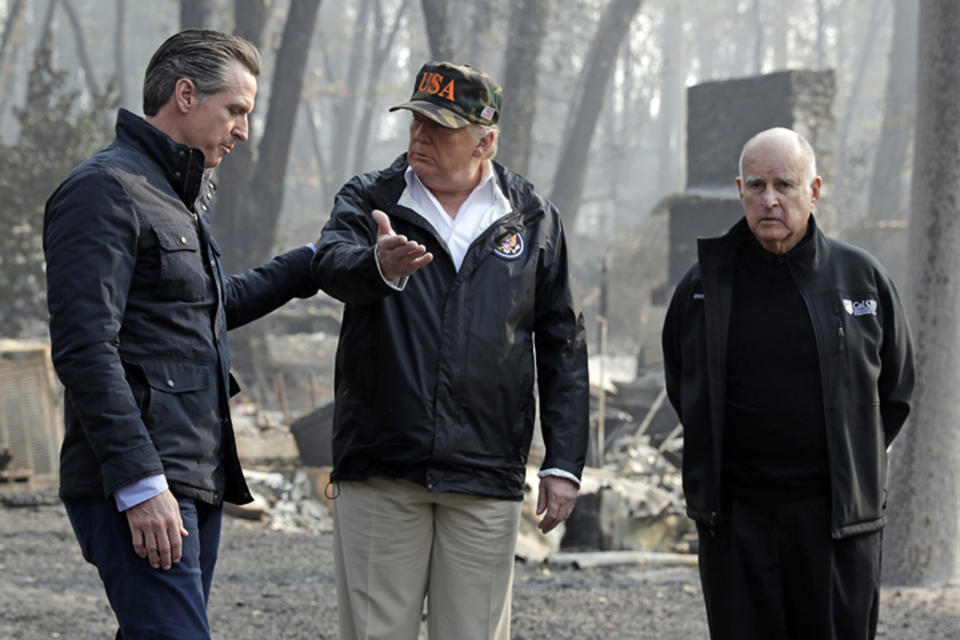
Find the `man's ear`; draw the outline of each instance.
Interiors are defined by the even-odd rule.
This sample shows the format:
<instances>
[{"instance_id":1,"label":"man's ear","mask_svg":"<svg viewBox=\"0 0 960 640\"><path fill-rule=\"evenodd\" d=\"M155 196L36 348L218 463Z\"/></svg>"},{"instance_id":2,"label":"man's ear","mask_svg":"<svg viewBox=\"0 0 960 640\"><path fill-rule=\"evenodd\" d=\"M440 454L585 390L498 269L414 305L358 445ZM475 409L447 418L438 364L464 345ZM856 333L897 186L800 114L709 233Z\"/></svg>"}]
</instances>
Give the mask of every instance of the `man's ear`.
<instances>
[{"instance_id":1,"label":"man's ear","mask_svg":"<svg viewBox=\"0 0 960 640\"><path fill-rule=\"evenodd\" d=\"M822 180L820 176L816 176L811 183L812 201L812 205L816 205L820 197L822 184Z\"/></svg>"},{"instance_id":2,"label":"man's ear","mask_svg":"<svg viewBox=\"0 0 960 640\"><path fill-rule=\"evenodd\" d=\"M199 99L199 95L192 80L185 78L180 78L175 85L173 96L178 111L184 114L188 112L195 106Z\"/></svg>"},{"instance_id":3,"label":"man's ear","mask_svg":"<svg viewBox=\"0 0 960 640\"><path fill-rule=\"evenodd\" d=\"M495 137L495 133L491 130L479 140L475 147L473 155L477 157L485 157L489 152L493 144Z\"/></svg>"}]
</instances>

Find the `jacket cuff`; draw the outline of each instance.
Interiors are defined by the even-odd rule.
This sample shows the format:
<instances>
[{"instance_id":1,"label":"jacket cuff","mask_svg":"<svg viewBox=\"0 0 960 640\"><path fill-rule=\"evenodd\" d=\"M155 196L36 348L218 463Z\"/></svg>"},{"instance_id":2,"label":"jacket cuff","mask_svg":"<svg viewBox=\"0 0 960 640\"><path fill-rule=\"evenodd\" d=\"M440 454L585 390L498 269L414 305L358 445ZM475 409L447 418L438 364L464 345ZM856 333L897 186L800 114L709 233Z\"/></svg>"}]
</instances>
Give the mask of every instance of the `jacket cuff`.
<instances>
[{"instance_id":1,"label":"jacket cuff","mask_svg":"<svg viewBox=\"0 0 960 640\"><path fill-rule=\"evenodd\" d=\"M538 476L547 475L559 475L563 477L569 477L574 480L579 484L583 466L582 464L578 464L574 461L548 457L543 462ZM549 470L551 473L544 473Z\"/></svg>"},{"instance_id":2,"label":"jacket cuff","mask_svg":"<svg viewBox=\"0 0 960 640\"><path fill-rule=\"evenodd\" d=\"M403 276L399 278L392 279L388 279L383 273L380 261L379 245L376 245L374 252L374 259L379 273L384 283L386 284L396 291L403 291L410 276Z\"/></svg>"},{"instance_id":3,"label":"jacket cuff","mask_svg":"<svg viewBox=\"0 0 960 640\"><path fill-rule=\"evenodd\" d=\"M581 486L581 482L579 478L573 474L565 470L553 467L540 470L538 473L538 478L542 478L549 476L561 477L572 481L579 487Z\"/></svg>"},{"instance_id":4,"label":"jacket cuff","mask_svg":"<svg viewBox=\"0 0 960 640\"><path fill-rule=\"evenodd\" d=\"M149 444L110 457L100 462L100 468L103 481L104 497L107 498L124 486L146 477L163 473L163 467L158 454L153 445Z\"/></svg>"}]
</instances>

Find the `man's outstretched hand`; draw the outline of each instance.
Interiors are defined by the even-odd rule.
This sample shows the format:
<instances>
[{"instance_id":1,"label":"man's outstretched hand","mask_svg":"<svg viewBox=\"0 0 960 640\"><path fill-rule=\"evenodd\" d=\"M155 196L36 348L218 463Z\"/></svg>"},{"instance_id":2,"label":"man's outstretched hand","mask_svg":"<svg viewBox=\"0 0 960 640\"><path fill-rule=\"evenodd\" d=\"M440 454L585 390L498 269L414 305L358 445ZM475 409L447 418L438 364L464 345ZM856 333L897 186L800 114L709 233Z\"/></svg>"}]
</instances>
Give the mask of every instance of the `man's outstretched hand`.
<instances>
[{"instance_id":1,"label":"man's outstretched hand","mask_svg":"<svg viewBox=\"0 0 960 640\"><path fill-rule=\"evenodd\" d=\"M408 240L405 236L396 234L392 228L389 218L383 211L374 210L372 214L378 226L377 247L377 254L383 276L388 280L393 280L410 275L432 261L433 257L424 246L416 242Z\"/></svg>"}]
</instances>

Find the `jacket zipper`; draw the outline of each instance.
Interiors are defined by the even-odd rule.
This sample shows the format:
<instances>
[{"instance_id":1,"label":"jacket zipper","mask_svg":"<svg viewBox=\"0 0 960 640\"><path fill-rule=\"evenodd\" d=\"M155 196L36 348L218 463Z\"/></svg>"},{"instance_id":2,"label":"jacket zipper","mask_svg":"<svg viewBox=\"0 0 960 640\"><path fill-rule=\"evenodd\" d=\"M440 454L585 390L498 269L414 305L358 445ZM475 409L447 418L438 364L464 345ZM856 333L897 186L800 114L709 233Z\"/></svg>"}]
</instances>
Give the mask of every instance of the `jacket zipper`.
<instances>
[{"instance_id":1,"label":"jacket zipper","mask_svg":"<svg viewBox=\"0 0 960 640\"><path fill-rule=\"evenodd\" d=\"M821 403L824 416L825 438L827 452L828 470L832 488L833 482L833 470L836 466L833 460L833 449L831 445L830 422L825 395L827 391L824 387L824 355L826 346L822 342L827 338L821 335L822 330L819 326L811 303L808 296L807 292L795 274L788 261L787 268L804 302L814 332L821 382ZM829 495L831 536L836 540L838 531L834 528L834 514L835 492L831 489ZM841 319L834 310L838 325L838 335L839 341L838 352L842 354L844 332ZM846 373L844 365L844 378Z\"/></svg>"}]
</instances>

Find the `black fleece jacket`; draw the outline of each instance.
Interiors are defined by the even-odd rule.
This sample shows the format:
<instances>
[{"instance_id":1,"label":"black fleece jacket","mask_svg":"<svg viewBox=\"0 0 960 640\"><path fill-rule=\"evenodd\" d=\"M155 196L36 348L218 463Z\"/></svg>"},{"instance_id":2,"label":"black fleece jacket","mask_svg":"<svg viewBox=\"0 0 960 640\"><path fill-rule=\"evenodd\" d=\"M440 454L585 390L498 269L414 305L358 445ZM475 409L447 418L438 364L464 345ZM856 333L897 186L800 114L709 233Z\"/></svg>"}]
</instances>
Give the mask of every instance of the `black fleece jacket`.
<instances>
[{"instance_id":1,"label":"black fleece jacket","mask_svg":"<svg viewBox=\"0 0 960 640\"><path fill-rule=\"evenodd\" d=\"M887 448L901 428L909 412L914 379L912 344L907 321L893 282L875 259L858 248L826 237L815 226L811 242L802 243L786 254L785 262L803 298L813 326L821 374L830 481L831 533L834 539L882 528L884 519ZM698 261L677 286L667 312L663 332L664 363L668 395L684 426L683 483L689 516L703 523L716 526L719 518L723 456L728 326L730 317L735 255L750 233L744 218L721 237L698 240Z\"/></svg>"}]
</instances>

